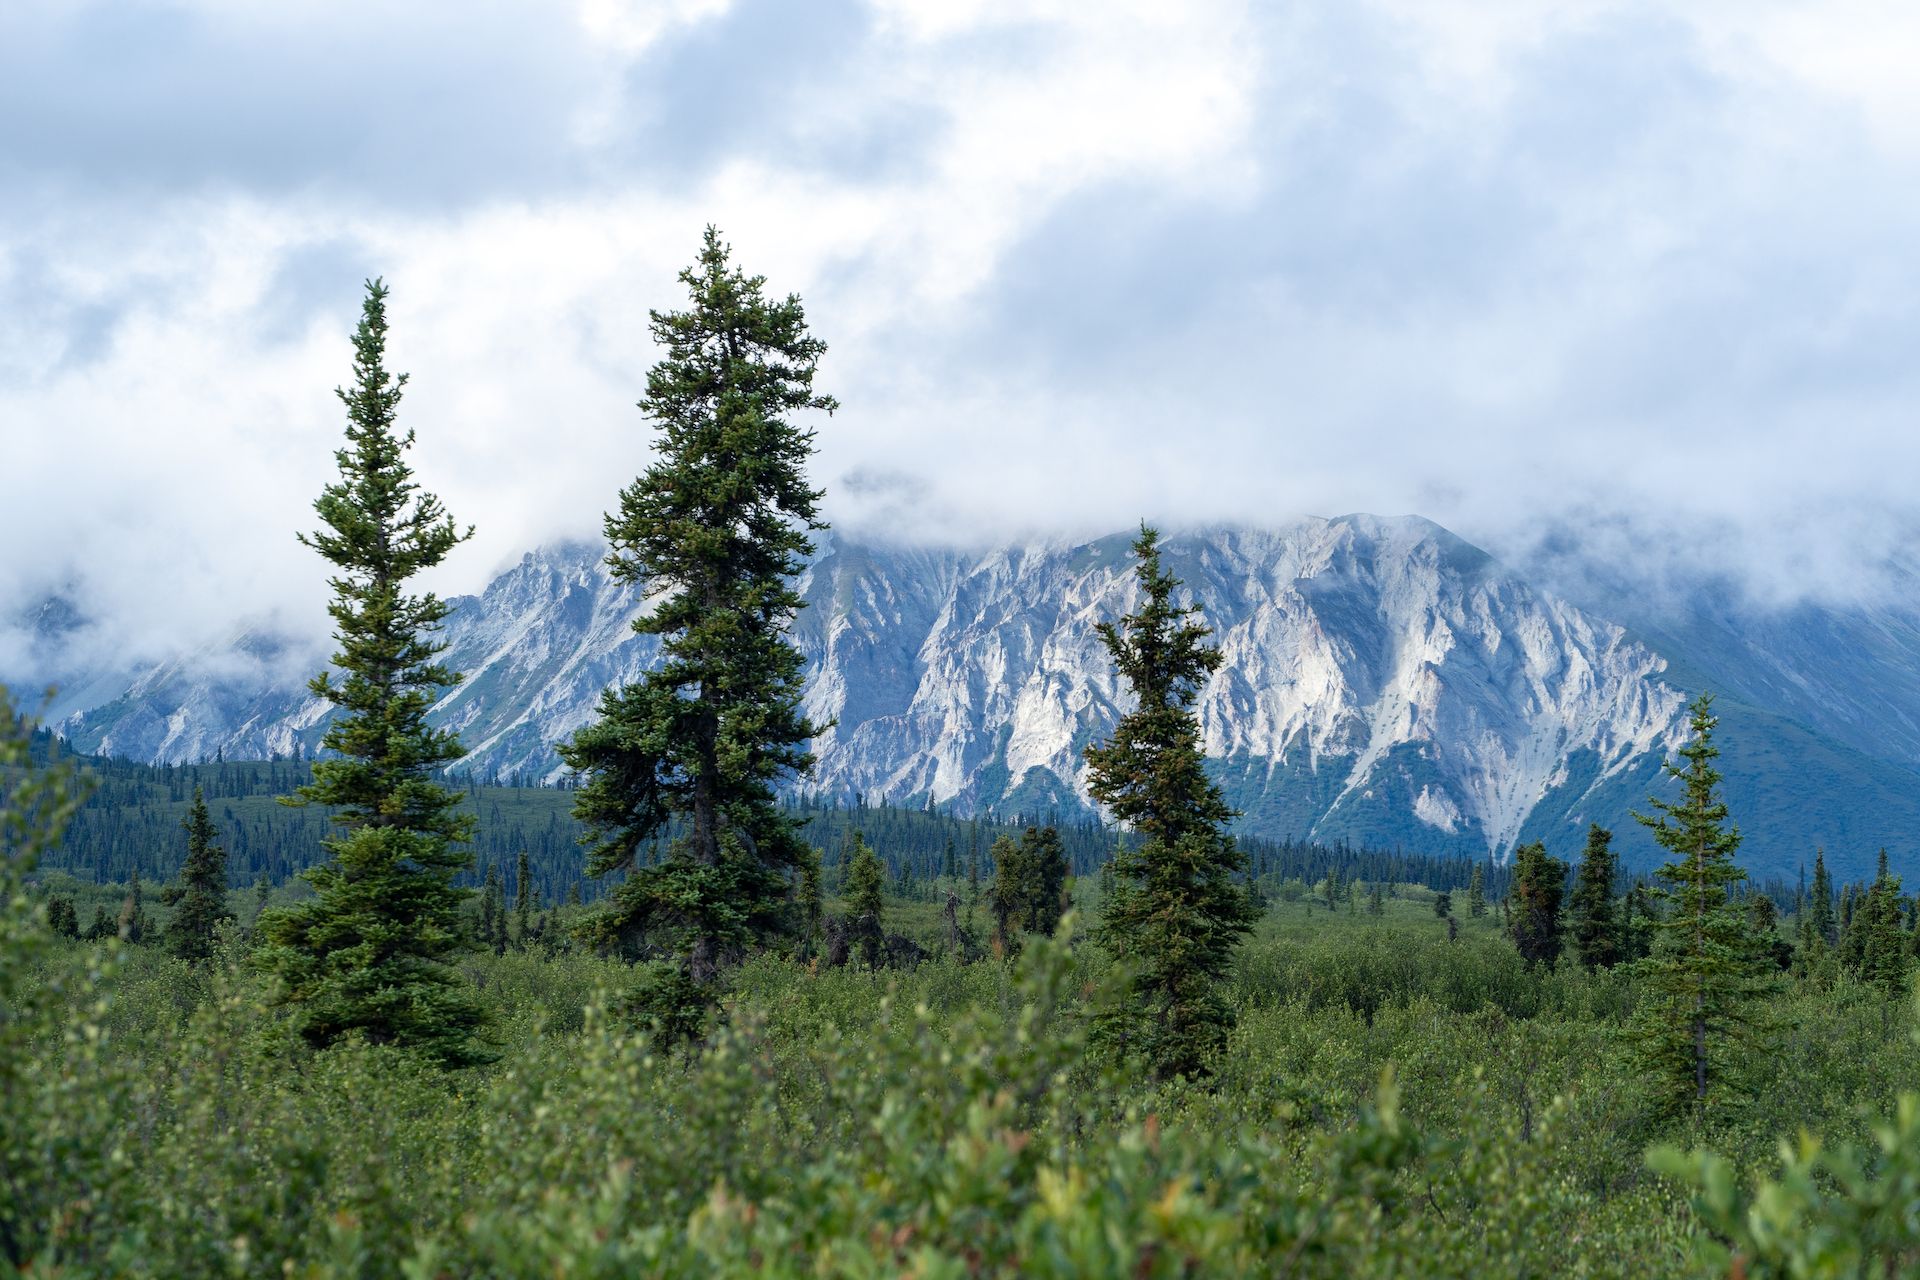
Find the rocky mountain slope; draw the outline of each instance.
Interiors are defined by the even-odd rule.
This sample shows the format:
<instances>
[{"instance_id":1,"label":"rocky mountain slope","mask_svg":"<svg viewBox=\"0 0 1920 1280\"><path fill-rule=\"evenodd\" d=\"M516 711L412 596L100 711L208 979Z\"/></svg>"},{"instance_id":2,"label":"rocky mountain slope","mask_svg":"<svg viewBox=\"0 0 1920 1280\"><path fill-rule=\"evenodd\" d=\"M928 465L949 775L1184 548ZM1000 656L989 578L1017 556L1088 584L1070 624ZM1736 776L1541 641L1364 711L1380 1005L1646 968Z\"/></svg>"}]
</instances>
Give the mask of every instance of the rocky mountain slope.
<instances>
[{"instance_id":1,"label":"rocky mountain slope","mask_svg":"<svg viewBox=\"0 0 1920 1280\"><path fill-rule=\"evenodd\" d=\"M1266 834L1503 856L1520 840L1542 837L1565 853L1589 820L1619 827L1631 861L1649 863L1654 853L1627 813L1661 785L1659 763L1683 737L1685 697L1702 684L1687 661L1531 585L1446 530L1422 519L1351 516L1268 529L1209 528L1169 537L1166 560L1203 610L1227 659L1200 703L1207 750L1248 828ZM808 709L823 724L812 788L1003 813L1083 807L1082 747L1113 723L1120 696L1094 627L1135 603L1126 534L966 552L825 540L802 585L809 604L794 633L809 662ZM557 775L552 745L591 718L600 690L646 669L655 642L630 630L645 601L607 578L596 546L562 545L531 553L454 609L448 660L468 678L435 709L437 721L460 732L478 772L535 778ZM325 708L280 670L275 644L255 636L215 666L199 656L142 673L117 696L69 715L62 726L81 748L153 761L311 752L324 728ZM1736 700L1736 719L1767 741L1729 746L1730 798L1768 816L1765 832L1749 823L1748 863L1786 873L1824 837L1842 861L1865 859L1920 810L1909 766L1868 756L1818 725Z\"/></svg>"}]
</instances>

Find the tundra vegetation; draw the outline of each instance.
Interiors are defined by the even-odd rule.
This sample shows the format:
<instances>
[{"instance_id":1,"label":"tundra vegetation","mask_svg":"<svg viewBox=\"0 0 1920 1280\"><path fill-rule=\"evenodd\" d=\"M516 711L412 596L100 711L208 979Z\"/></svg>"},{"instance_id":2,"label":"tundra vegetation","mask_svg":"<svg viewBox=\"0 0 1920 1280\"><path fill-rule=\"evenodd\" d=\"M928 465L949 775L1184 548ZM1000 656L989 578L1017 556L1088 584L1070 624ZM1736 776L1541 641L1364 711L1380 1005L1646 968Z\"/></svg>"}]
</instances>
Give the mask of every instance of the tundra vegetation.
<instances>
[{"instance_id":1,"label":"tundra vegetation","mask_svg":"<svg viewBox=\"0 0 1920 1280\"><path fill-rule=\"evenodd\" d=\"M522 792L447 776L460 744L427 724L442 606L403 587L465 536L411 480L383 356L385 287L370 286L347 404L350 436L312 543L333 565L340 678L314 683L339 708L321 760L160 769L75 759L0 698L0 1258L26 1276L1882 1276L1920 1270L1920 1050L1911 1007L1917 908L1884 860L1872 884L1834 886L1820 857L1810 891L1747 881L1714 766L1716 724L1707 698L1646 822L1670 859L1648 880L1626 879L1602 829L1579 851L1521 847L1510 866L1239 840L1200 754L1193 697L1217 660L1143 526L1132 593L1101 630L1130 704L1086 760L1111 827L969 817L807 796L809 722L799 708L791 581L819 524L805 472L819 356L796 299L770 300L711 231L688 273L689 309L653 316L663 356L643 402L661 447L606 520L615 571L654 597L660 668L612 691L565 751L577 788ZM524 833L560 829L555 805L571 806L590 847L571 856ZM276 787L310 809L248 806Z\"/></svg>"}]
</instances>

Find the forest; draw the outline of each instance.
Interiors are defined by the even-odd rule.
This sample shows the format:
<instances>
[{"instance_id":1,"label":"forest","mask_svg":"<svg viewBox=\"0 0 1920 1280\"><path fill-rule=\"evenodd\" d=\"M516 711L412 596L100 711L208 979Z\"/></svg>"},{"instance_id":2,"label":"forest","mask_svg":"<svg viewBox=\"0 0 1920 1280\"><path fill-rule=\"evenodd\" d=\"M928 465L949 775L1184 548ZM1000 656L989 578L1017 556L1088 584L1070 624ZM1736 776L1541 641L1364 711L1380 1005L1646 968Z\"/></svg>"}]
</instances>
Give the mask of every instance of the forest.
<instances>
[{"instance_id":1,"label":"forest","mask_svg":"<svg viewBox=\"0 0 1920 1280\"><path fill-rule=\"evenodd\" d=\"M337 655L312 687L335 711L316 759L153 767L75 757L7 701L0 717L0 1257L26 1276L1895 1276L1920 1272L1920 1034L1913 1005L1920 908L1884 859L1871 883L1835 885L1819 855L1807 885L1755 885L1740 868L1738 819L1722 801L1711 697L1642 817L1669 861L1629 877L1598 825L1580 850L1524 845L1499 864L1240 838L1203 753L1195 697L1221 659L1144 523L1133 549L1136 605L1099 629L1131 707L1083 756L1103 824L824 803L805 792L814 725L801 710L791 583L819 520L808 422L836 405L812 385L820 353L797 297L771 298L709 229L679 310L656 312L644 410L658 430L655 458L606 516L611 570L658 601L638 626L662 637L661 665L604 693L597 718L559 746L573 785L551 790L494 786L456 772L462 746L427 713L460 676L436 661L445 603L407 587L470 535L413 477L397 412L405 379L385 368L386 286L369 282L344 403L347 435L305 541L328 564Z\"/></svg>"}]
</instances>

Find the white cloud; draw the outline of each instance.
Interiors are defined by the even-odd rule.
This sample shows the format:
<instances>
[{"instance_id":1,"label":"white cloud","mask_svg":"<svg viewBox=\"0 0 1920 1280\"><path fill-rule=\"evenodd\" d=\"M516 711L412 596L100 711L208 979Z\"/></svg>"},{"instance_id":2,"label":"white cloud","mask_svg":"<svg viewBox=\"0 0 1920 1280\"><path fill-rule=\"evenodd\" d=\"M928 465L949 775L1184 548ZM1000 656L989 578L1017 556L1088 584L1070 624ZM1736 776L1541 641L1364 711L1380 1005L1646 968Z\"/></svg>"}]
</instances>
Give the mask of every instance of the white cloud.
<instances>
[{"instance_id":1,"label":"white cloud","mask_svg":"<svg viewBox=\"0 0 1920 1280\"><path fill-rule=\"evenodd\" d=\"M439 581L459 590L539 538L592 533L616 489L645 462L646 310L676 303L674 276L711 220L774 289L799 291L830 351L822 381L846 406L822 431L819 469L838 515L938 537L1035 527L1120 528L1134 517L1275 519L1305 510L1417 510L1507 546L1567 511L1630 511L1663 528L1739 530L1714 545L1784 591L1833 580L1907 536L1920 304L1912 66L1920 22L1887 5L1402 0L1286 7L883 2L861 6L587 0L571 16L531 2L416 11L388 32L355 7L202 2L131 24L124 11L40 4L0 19L0 175L0 456L11 501L0 505L0 616L63 586L112 625L99 642L132 659L221 634L249 612L317 623L322 573L292 539L327 472L360 276L383 273L394 287L394 363L415 377L402 415L418 432L420 477L482 531Z\"/></svg>"}]
</instances>

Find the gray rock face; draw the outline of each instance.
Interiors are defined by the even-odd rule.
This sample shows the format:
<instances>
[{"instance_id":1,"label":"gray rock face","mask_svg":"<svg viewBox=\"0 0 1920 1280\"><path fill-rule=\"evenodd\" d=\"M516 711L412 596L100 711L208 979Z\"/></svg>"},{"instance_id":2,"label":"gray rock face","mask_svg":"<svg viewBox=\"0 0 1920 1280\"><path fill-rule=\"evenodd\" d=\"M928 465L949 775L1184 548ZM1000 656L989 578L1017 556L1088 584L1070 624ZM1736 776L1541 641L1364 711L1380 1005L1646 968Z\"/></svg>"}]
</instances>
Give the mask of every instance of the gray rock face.
<instances>
[{"instance_id":1,"label":"gray rock face","mask_svg":"<svg viewBox=\"0 0 1920 1280\"><path fill-rule=\"evenodd\" d=\"M1226 659L1199 704L1206 746L1251 827L1275 835L1384 839L1428 849L1505 853L1546 799L1568 817L1680 741L1684 695L1665 680L1666 660L1621 630L1534 590L1473 547L1426 520L1352 516L1263 530L1212 528L1169 537L1165 560L1200 606ZM1094 627L1136 603L1126 534L1087 543L1050 542L965 553L824 540L801 585L809 603L793 633L808 662L807 710L823 725L812 789L1007 812L1084 804L1083 747L1114 723L1123 699ZM436 722L460 732L474 770L538 779L559 774L552 746L592 718L601 691L647 669L657 645L630 628L646 601L608 579L597 547L562 545L531 553L474 597L459 598L447 628L448 659L467 679L435 708ZM253 637L213 666L203 657L142 673L120 697L69 718L64 726L82 748L154 761L311 752L324 729L325 707L274 665L275 646Z\"/></svg>"}]
</instances>

